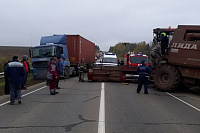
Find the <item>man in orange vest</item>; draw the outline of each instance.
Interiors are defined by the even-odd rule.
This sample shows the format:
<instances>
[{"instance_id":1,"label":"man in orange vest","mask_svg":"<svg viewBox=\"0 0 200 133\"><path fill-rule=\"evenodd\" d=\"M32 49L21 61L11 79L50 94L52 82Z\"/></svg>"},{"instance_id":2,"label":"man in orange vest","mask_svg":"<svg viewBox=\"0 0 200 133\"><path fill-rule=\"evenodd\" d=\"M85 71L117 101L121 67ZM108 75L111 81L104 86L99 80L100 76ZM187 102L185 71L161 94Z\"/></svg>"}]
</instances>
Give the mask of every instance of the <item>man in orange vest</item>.
<instances>
[{"instance_id":1,"label":"man in orange vest","mask_svg":"<svg viewBox=\"0 0 200 133\"><path fill-rule=\"evenodd\" d=\"M23 65L25 69L25 73L22 80L21 87L22 90L26 90L27 88L24 86L26 83L29 70L29 67L27 61L28 57L25 55L24 54L22 61L21 62Z\"/></svg>"}]
</instances>

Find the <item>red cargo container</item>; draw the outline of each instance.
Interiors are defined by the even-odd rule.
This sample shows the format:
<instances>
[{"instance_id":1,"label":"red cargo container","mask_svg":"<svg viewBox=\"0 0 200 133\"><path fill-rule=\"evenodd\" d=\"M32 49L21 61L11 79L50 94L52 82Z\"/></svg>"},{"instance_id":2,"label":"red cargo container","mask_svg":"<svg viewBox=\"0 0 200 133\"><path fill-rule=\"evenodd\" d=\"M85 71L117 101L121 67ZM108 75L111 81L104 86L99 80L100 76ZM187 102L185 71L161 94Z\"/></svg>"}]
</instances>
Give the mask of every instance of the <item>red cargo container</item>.
<instances>
[{"instance_id":1,"label":"red cargo container","mask_svg":"<svg viewBox=\"0 0 200 133\"><path fill-rule=\"evenodd\" d=\"M95 61L95 44L92 42L84 38L79 35L67 35L67 43L68 53L71 66L72 65L77 65L75 64L80 63L81 59L84 58L86 63L88 64L96 62Z\"/></svg>"}]
</instances>

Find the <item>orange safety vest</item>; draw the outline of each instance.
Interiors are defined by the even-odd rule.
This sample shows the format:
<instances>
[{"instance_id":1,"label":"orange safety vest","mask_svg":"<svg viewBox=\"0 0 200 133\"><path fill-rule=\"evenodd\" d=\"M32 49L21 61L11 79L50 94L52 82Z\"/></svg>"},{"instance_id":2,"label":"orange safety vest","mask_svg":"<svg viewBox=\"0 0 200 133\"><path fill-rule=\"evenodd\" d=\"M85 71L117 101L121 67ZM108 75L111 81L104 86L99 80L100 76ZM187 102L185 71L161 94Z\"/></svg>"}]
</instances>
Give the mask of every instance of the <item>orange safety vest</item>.
<instances>
[{"instance_id":1,"label":"orange safety vest","mask_svg":"<svg viewBox=\"0 0 200 133\"><path fill-rule=\"evenodd\" d=\"M26 72L30 71L28 70L28 66L26 61L23 61L23 64Z\"/></svg>"}]
</instances>

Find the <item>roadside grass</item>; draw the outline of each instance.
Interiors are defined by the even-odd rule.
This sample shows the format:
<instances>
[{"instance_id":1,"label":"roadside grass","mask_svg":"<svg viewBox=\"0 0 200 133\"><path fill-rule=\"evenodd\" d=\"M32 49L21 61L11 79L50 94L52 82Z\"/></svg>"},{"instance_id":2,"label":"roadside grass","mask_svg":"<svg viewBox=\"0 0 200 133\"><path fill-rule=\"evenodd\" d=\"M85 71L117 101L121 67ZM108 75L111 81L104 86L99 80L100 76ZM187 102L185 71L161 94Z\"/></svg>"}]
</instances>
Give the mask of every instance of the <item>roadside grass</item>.
<instances>
[{"instance_id":1,"label":"roadside grass","mask_svg":"<svg viewBox=\"0 0 200 133\"><path fill-rule=\"evenodd\" d=\"M4 71L4 64L8 62L8 60L12 60L13 55L14 56L18 56L19 58L19 60L20 62L24 54L25 55L29 55L29 48L31 47L22 47L6 46L0 46L0 73ZM28 87L45 81L43 80L34 80L32 76L32 73L30 73L29 74L28 73L27 84L29 84L24 86ZM0 95L4 95L5 94L4 92L4 88L5 82L4 78L1 78L0 81ZM29 58L29 64L31 64L31 58Z\"/></svg>"},{"instance_id":2,"label":"roadside grass","mask_svg":"<svg viewBox=\"0 0 200 133\"><path fill-rule=\"evenodd\" d=\"M5 83L3 78L1 79L0 80L0 96L5 94L4 91L4 87Z\"/></svg>"},{"instance_id":3,"label":"roadside grass","mask_svg":"<svg viewBox=\"0 0 200 133\"><path fill-rule=\"evenodd\" d=\"M29 73L28 76L27 81L27 85L24 86L28 87L39 83L44 82L44 80L37 80L33 79L33 77L31 73ZM3 77L1 80L0 78L0 96L5 94L4 91L4 89L5 81Z\"/></svg>"}]
</instances>

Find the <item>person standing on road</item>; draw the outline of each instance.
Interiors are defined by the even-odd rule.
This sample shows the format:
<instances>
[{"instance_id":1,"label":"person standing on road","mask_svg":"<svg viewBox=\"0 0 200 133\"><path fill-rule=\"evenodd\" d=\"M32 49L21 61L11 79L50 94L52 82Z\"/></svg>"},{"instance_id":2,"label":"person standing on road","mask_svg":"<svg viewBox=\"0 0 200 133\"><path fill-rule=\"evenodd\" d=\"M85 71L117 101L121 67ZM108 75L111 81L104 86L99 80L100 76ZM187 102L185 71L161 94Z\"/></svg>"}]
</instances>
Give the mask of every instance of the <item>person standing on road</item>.
<instances>
[{"instance_id":1,"label":"person standing on road","mask_svg":"<svg viewBox=\"0 0 200 133\"><path fill-rule=\"evenodd\" d=\"M54 59L50 62L48 71L51 75L52 73L52 79L50 80L50 84L49 91L50 89L50 94L53 95L57 94L59 92L56 92L57 79L58 80L60 78L58 70L56 63L57 63L57 58L55 57L52 58Z\"/></svg>"},{"instance_id":2,"label":"person standing on road","mask_svg":"<svg viewBox=\"0 0 200 133\"><path fill-rule=\"evenodd\" d=\"M78 64L79 74L79 82L82 81L80 82L84 82L84 72L86 69L85 59L83 57L81 60L81 63Z\"/></svg>"},{"instance_id":3,"label":"person standing on road","mask_svg":"<svg viewBox=\"0 0 200 133\"><path fill-rule=\"evenodd\" d=\"M137 89L137 93L140 93L143 83L144 85L144 94L148 94L148 77L151 72L151 71L150 67L149 67L145 65L145 61L140 62L143 64L139 66L138 65L137 72L139 74L138 85Z\"/></svg>"},{"instance_id":4,"label":"person standing on road","mask_svg":"<svg viewBox=\"0 0 200 133\"><path fill-rule=\"evenodd\" d=\"M14 56L12 62L8 63L8 64L5 69L5 75L8 76L10 87L10 105L14 105L15 99L18 99L18 104L21 104L21 85L22 79L25 73L25 68L24 68L22 63L19 63L18 58L18 56Z\"/></svg>"},{"instance_id":5,"label":"person standing on road","mask_svg":"<svg viewBox=\"0 0 200 133\"><path fill-rule=\"evenodd\" d=\"M62 73L62 67L63 69L62 62L61 64L62 58L60 57L58 57L57 66L59 74L59 76L62 75L63 71ZM61 79L57 79L57 82L56 89L60 89L60 87L58 87L59 81Z\"/></svg>"},{"instance_id":6,"label":"person standing on road","mask_svg":"<svg viewBox=\"0 0 200 133\"><path fill-rule=\"evenodd\" d=\"M22 81L21 86L22 90L26 90L27 88L25 86L26 83L29 70L29 66L27 62L27 57L28 56L24 55L22 61L21 62L23 65L25 69L25 73L23 78Z\"/></svg>"}]
</instances>

